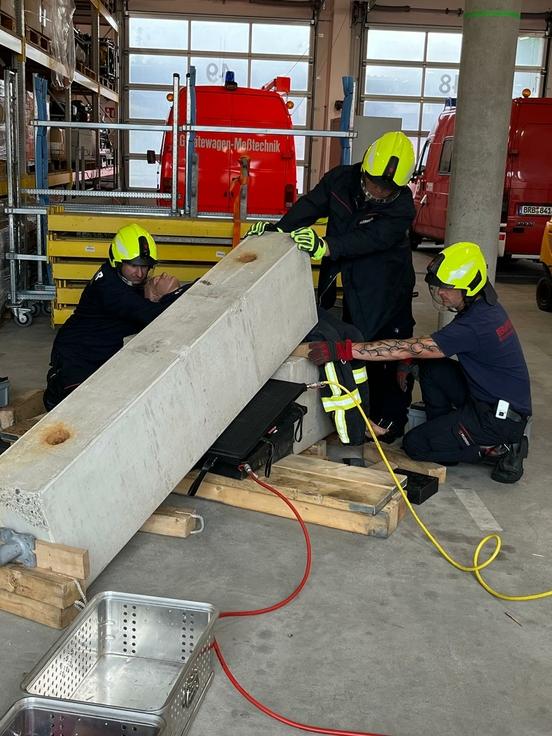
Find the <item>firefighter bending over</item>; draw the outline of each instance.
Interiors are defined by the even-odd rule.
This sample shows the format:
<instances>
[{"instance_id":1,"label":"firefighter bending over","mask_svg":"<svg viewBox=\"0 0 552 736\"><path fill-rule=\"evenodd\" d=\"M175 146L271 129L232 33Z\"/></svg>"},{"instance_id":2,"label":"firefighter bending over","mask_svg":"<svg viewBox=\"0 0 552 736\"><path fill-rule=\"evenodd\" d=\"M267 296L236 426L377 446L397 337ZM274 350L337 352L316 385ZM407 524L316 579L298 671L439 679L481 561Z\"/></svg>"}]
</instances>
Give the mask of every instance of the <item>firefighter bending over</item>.
<instances>
[{"instance_id":1,"label":"firefighter bending over","mask_svg":"<svg viewBox=\"0 0 552 736\"><path fill-rule=\"evenodd\" d=\"M315 260L322 259L318 292L319 305L329 310L335 303L337 276L341 273L343 288L343 319L356 327L366 340L375 340L392 335L398 339L412 336L414 323L411 304L415 278L407 231L415 215L412 196L408 186L415 164L414 149L408 138L402 132L388 132L375 141L365 153L362 162L332 169L276 223L258 222L251 227L246 235L260 235L264 232L278 230L289 233L299 249L306 252ZM385 438L390 441L403 434L411 398L412 376L401 382L396 363L385 361L367 367L370 393L370 417L390 429ZM310 226L323 216L328 218L326 236L322 239Z\"/></svg>"},{"instance_id":2,"label":"firefighter bending over","mask_svg":"<svg viewBox=\"0 0 552 736\"><path fill-rule=\"evenodd\" d=\"M523 476L523 461L528 455L528 441L524 433L531 410L530 380L523 352L516 332L487 277L487 266L479 246L469 242L460 242L448 247L429 263L425 279L437 308L456 313L453 321L430 336L406 339L387 339L363 343L341 342L315 342L310 344L309 358L318 365L334 360L399 361L409 357L419 360L420 384L428 421L404 435L403 446L409 456L417 460L427 460L445 464L488 462L495 464L491 476L497 482L514 483ZM455 354L459 361L450 360Z\"/></svg>"},{"instance_id":3,"label":"firefighter bending over","mask_svg":"<svg viewBox=\"0 0 552 736\"><path fill-rule=\"evenodd\" d=\"M130 224L120 229L113 239L109 251L109 260L104 263L85 288L75 311L60 329L54 341L44 397L45 408L49 411L108 360L122 347L124 338L138 332L157 317L190 286L181 286L175 277L164 274L148 280L148 274L157 262L157 248L153 237L143 228L136 224Z\"/></svg>"}]
</instances>

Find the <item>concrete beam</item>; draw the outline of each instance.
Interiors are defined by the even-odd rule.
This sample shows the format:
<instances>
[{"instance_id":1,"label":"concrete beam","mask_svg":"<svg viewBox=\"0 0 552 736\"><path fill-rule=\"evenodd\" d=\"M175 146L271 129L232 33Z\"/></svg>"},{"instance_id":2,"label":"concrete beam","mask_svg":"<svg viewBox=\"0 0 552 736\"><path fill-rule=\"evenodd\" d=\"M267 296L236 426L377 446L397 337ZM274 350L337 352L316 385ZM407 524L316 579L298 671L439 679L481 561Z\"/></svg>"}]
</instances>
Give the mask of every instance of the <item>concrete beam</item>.
<instances>
[{"instance_id":1,"label":"concrete beam","mask_svg":"<svg viewBox=\"0 0 552 736\"><path fill-rule=\"evenodd\" d=\"M43 540L87 548L90 555L92 580L107 565L288 356L317 321L309 258L295 250L287 235L275 233L243 242L202 278L190 290L0 457L0 525L31 533Z\"/></svg>"}]
</instances>

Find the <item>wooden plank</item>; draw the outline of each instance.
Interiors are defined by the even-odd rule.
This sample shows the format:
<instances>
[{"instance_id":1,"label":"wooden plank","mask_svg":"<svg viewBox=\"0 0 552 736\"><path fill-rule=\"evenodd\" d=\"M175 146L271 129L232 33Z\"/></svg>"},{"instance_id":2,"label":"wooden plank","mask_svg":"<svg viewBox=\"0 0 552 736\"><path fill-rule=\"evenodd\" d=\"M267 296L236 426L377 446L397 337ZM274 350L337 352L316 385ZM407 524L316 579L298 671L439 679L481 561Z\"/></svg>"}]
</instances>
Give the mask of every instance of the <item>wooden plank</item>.
<instances>
[{"instance_id":1,"label":"wooden plank","mask_svg":"<svg viewBox=\"0 0 552 736\"><path fill-rule=\"evenodd\" d=\"M388 491L374 493L374 488L365 488L361 483L349 483L339 480L318 476L287 472L279 469L274 464L270 477L266 480L292 500L326 507L347 512L353 511L359 513L373 515L386 504L392 492ZM264 489L253 480L248 478L242 480L235 478L229 478L210 473L205 476L206 481L214 485L222 485L239 490L243 489L273 495L269 491ZM179 485L185 493L197 475L197 471L191 471Z\"/></svg>"},{"instance_id":2,"label":"wooden plank","mask_svg":"<svg viewBox=\"0 0 552 736\"><path fill-rule=\"evenodd\" d=\"M443 484L446 480L446 467L440 465L429 461L417 461L410 459L402 449L384 447L384 452L389 461L391 461L394 467L399 467L435 477ZM373 443L365 443L363 452L364 458L375 463L383 462L377 449Z\"/></svg>"},{"instance_id":3,"label":"wooden plank","mask_svg":"<svg viewBox=\"0 0 552 736\"><path fill-rule=\"evenodd\" d=\"M141 528L140 531L162 535L183 538L187 538L196 529L197 520L192 510L185 510L177 507L167 506L160 506Z\"/></svg>"},{"instance_id":4,"label":"wooden plank","mask_svg":"<svg viewBox=\"0 0 552 736\"><path fill-rule=\"evenodd\" d=\"M45 409L43 402L43 395L44 389L34 389L15 397L10 405L0 409L0 429L6 428L12 425L43 413Z\"/></svg>"},{"instance_id":5,"label":"wooden plank","mask_svg":"<svg viewBox=\"0 0 552 736\"><path fill-rule=\"evenodd\" d=\"M309 502L341 509L374 515L380 510L395 492L394 488L383 490L375 489L371 486L365 486L362 482L338 480L328 477L287 472L273 466L268 482L275 486L278 490L283 489L290 498L302 499Z\"/></svg>"},{"instance_id":6,"label":"wooden plank","mask_svg":"<svg viewBox=\"0 0 552 736\"><path fill-rule=\"evenodd\" d=\"M63 609L57 607L49 604L38 601L6 591L0 590L0 610L58 629L65 628L79 613L78 609L73 605Z\"/></svg>"},{"instance_id":7,"label":"wooden plank","mask_svg":"<svg viewBox=\"0 0 552 736\"><path fill-rule=\"evenodd\" d=\"M90 568L88 551L83 549L37 540L35 546L35 551L37 562L37 567L66 575L79 580L87 580L90 574Z\"/></svg>"},{"instance_id":8,"label":"wooden plank","mask_svg":"<svg viewBox=\"0 0 552 736\"><path fill-rule=\"evenodd\" d=\"M340 480L360 483L381 490L392 490L394 485L388 474L366 468L357 467L301 455L290 455L274 464L274 468L284 469L288 471L310 475L325 476ZM406 477L402 476L401 483Z\"/></svg>"},{"instance_id":9,"label":"wooden plank","mask_svg":"<svg viewBox=\"0 0 552 736\"><path fill-rule=\"evenodd\" d=\"M74 580L66 576L36 568L28 568L18 565L10 564L0 568L0 589L27 598L43 602L58 608L67 608L80 599L81 595Z\"/></svg>"},{"instance_id":10,"label":"wooden plank","mask_svg":"<svg viewBox=\"0 0 552 736\"><path fill-rule=\"evenodd\" d=\"M330 508L301 500L292 501L305 522L365 535L386 538L394 531L400 519L404 515L405 505L401 496L394 496L376 516ZM281 500L267 492L230 486L220 483L214 483L203 481L196 496L240 508L269 514L290 519L295 518L291 511ZM192 480L188 477L177 486L174 492L185 494Z\"/></svg>"}]
</instances>

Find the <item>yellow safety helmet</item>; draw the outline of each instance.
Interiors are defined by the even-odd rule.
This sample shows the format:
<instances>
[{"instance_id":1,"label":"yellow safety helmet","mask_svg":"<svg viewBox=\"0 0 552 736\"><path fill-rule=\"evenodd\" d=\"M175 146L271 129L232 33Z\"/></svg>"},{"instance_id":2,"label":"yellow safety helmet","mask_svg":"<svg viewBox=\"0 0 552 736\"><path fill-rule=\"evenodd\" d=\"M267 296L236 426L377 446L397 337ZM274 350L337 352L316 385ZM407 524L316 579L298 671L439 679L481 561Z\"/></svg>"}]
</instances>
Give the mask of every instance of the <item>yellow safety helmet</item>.
<instances>
[{"instance_id":1,"label":"yellow safety helmet","mask_svg":"<svg viewBox=\"0 0 552 736\"><path fill-rule=\"evenodd\" d=\"M364 155L361 165L361 172L378 183L383 185L387 184L394 188L406 186L411 178L415 165L415 154L413 145L403 132L387 132L370 145Z\"/></svg>"},{"instance_id":2,"label":"yellow safety helmet","mask_svg":"<svg viewBox=\"0 0 552 736\"><path fill-rule=\"evenodd\" d=\"M466 290L466 297L473 297L483 290L487 283L487 267L483 253L477 244L470 242L458 242L442 250L428 265L425 280L431 287L457 289Z\"/></svg>"},{"instance_id":3,"label":"yellow safety helmet","mask_svg":"<svg viewBox=\"0 0 552 736\"><path fill-rule=\"evenodd\" d=\"M157 246L152 236L146 230L136 223L133 223L122 228L117 232L110 246L109 253L109 261L111 266L115 267L124 263L128 263L139 266L147 266L151 268L155 266L157 262Z\"/></svg>"}]
</instances>

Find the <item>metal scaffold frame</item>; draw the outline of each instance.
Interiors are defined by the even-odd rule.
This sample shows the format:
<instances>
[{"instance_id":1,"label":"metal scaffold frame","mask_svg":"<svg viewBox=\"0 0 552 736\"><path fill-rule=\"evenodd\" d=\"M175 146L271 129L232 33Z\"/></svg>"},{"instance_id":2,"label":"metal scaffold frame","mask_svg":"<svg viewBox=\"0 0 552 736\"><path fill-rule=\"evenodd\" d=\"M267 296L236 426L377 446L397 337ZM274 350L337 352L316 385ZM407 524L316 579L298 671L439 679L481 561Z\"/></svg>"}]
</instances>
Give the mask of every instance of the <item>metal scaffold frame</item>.
<instances>
[{"instance_id":1,"label":"metal scaffold frame","mask_svg":"<svg viewBox=\"0 0 552 736\"><path fill-rule=\"evenodd\" d=\"M20 131L18 96L18 72L9 70L5 72L6 98L6 137L8 193L5 209L8 219L10 274L10 297L7 305L20 327L29 325L41 302L48 302L56 298L56 285L43 285L41 277L29 288L29 269L25 267L29 262L48 263L48 257L44 245L44 216L51 213L48 196L70 197L75 201L60 203L64 211L102 216L107 215L158 218L194 218L228 219L228 213L198 212L198 158L193 145L195 134L199 132L270 134L292 136L354 138L357 134L351 130L332 131L204 125L196 125L193 89L196 70L192 67L187 75L187 108L186 121L180 125L178 104L173 104L173 117L170 125L139 123L106 123L35 120L31 124L37 129L55 128L124 131L142 130L173 133L171 192L72 189L55 189L37 185L31 188L21 188L21 171L14 151L18 150ZM248 167L246 158L242 163L240 179L238 235L240 223L250 217L263 216L262 213L247 213L247 189ZM178 164L182 137L185 141L187 182L183 207L178 206ZM89 198L104 198L126 200L170 200L170 207L122 204L84 203ZM24 232L26 220L29 216L36 218L37 236L37 252L32 254L24 252ZM173 101L178 101L180 92L180 75L173 74ZM197 238L185 238L188 243L199 242ZM36 197L36 203L28 203L28 197Z\"/></svg>"}]
</instances>

